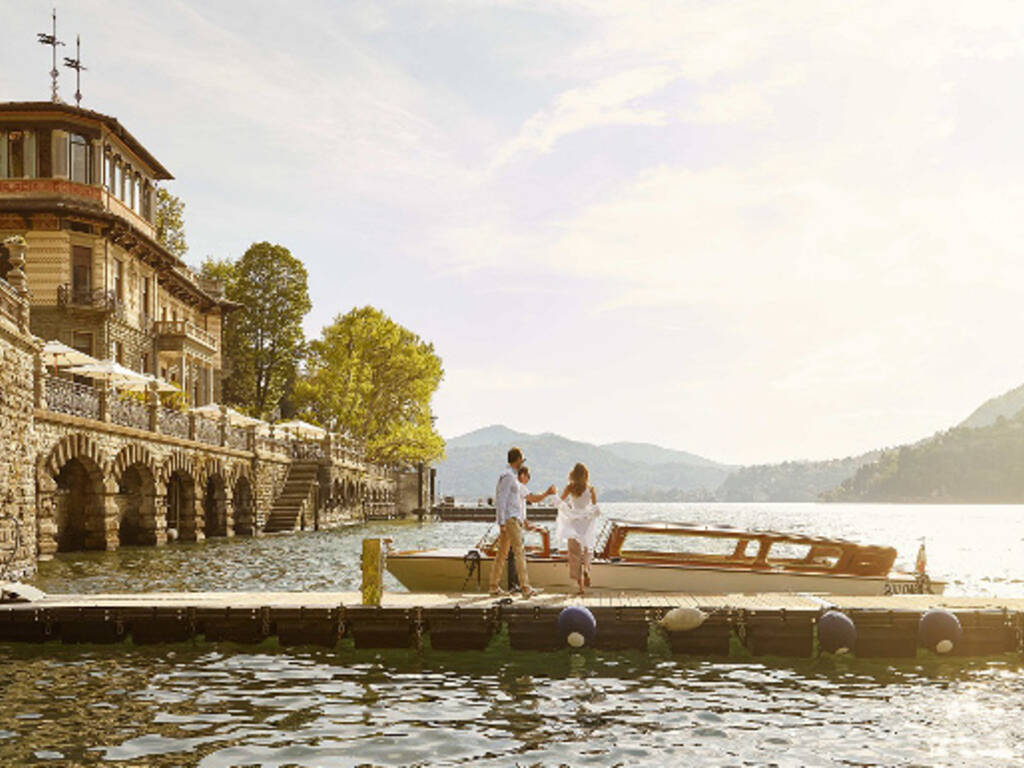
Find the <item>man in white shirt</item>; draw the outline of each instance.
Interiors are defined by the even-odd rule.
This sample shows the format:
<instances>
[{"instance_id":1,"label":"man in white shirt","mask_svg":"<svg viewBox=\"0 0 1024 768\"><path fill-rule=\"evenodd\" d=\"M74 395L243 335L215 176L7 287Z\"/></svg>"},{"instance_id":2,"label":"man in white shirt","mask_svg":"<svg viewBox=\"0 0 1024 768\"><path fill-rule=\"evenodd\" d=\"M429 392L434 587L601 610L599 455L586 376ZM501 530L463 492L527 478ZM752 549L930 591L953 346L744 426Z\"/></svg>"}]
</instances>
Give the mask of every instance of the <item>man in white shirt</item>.
<instances>
[{"instance_id":1,"label":"man in white shirt","mask_svg":"<svg viewBox=\"0 0 1024 768\"><path fill-rule=\"evenodd\" d=\"M500 586L501 578L504 574L509 550L513 553L522 594L525 599L534 596L538 592L530 586L523 543L522 532L525 521L525 508L527 497L522 494L522 486L518 479L518 471L525 461L521 449L514 447L509 450L507 455L508 465L499 477L495 497L496 521L500 528L500 532L496 545L495 557L491 564L490 583L490 594L499 595L506 593Z\"/></svg>"}]
</instances>

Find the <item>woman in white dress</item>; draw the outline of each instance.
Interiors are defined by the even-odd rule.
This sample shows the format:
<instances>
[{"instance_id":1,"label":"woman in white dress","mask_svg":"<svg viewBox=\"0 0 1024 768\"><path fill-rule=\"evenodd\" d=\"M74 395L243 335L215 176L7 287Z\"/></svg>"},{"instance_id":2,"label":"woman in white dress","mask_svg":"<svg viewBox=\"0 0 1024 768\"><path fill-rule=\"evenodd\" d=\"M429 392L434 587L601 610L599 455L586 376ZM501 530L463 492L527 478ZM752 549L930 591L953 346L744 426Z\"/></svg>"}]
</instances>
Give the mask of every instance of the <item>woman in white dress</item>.
<instances>
[{"instance_id":1,"label":"woman in white dress","mask_svg":"<svg viewBox=\"0 0 1024 768\"><path fill-rule=\"evenodd\" d=\"M598 532L597 521L600 515L595 489L589 484L589 470L581 463L577 463L569 474L569 483L563 491L556 519L556 539L560 542L564 542L567 550L570 579L576 581L580 595L584 595L586 586L590 586L589 565Z\"/></svg>"}]
</instances>

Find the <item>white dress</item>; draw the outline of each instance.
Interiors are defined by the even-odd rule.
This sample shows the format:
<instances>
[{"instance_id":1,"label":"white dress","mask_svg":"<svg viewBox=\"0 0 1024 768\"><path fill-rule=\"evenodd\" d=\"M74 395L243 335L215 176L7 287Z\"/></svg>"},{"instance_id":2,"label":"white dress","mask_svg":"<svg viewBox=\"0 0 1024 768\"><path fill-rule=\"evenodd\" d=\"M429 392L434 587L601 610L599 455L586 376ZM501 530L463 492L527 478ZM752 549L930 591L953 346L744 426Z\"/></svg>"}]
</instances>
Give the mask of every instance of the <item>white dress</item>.
<instances>
[{"instance_id":1,"label":"white dress","mask_svg":"<svg viewBox=\"0 0 1024 768\"><path fill-rule=\"evenodd\" d=\"M577 539L588 550L593 550L599 531L598 520L601 514L598 504L592 503L591 489L588 488L583 495L578 497L570 493L565 499L560 502L556 518L556 539L563 548L570 538Z\"/></svg>"}]
</instances>

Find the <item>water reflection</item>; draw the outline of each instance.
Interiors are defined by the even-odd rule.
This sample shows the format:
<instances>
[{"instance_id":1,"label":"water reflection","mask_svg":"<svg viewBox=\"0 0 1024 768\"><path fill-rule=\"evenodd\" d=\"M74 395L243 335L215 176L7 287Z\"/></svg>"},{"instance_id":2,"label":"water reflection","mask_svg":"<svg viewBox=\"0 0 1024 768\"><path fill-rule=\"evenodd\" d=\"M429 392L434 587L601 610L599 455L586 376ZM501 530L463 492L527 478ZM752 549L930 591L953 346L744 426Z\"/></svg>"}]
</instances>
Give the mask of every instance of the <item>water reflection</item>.
<instances>
[{"instance_id":1,"label":"water reflection","mask_svg":"<svg viewBox=\"0 0 1024 768\"><path fill-rule=\"evenodd\" d=\"M1024 671L1014 660L893 664L849 660L690 662L663 654L511 653L502 638L486 653L372 652L345 646L336 651L282 651L269 647L178 646L171 649L46 647L47 655L13 646L0 648L0 763L8 766L50 759L58 764L121 762L159 766L303 765L316 766L467 764L663 765L669 749L677 764L728 765L776 763L797 765L1009 764L1024 735L1019 692Z\"/></svg>"}]
</instances>

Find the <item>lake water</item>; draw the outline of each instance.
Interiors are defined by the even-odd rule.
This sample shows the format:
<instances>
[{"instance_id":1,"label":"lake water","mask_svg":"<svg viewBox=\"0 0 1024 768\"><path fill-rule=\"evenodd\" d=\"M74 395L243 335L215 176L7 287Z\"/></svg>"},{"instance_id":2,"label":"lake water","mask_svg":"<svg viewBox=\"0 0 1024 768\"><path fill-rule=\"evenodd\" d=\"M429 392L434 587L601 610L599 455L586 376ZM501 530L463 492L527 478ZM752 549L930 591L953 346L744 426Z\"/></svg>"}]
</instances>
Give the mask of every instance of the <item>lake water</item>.
<instances>
[{"instance_id":1,"label":"lake water","mask_svg":"<svg viewBox=\"0 0 1024 768\"><path fill-rule=\"evenodd\" d=\"M280 650L271 642L255 648L206 644L151 648L0 645L0 765L291 766L424 765L848 765L1024 765L1024 667L1016 657L958 661L927 658L898 663L851 659L767 660L738 657L715 662L674 657L657 641L646 654L593 652L540 654L512 652L500 636L485 653L355 651L345 640L337 650ZM42 565L36 584L48 591L357 589L360 541L367 536L390 536L398 547L473 545L487 528L485 523L397 523L363 525L341 531L67 555ZM930 573L950 582L948 593L1024 596L1024 506L757 505L619 504L604 507L608 515L799 531L895 545L903 565L911 566L921 535L927 538Z\"/></svg>"}]
</instances>

